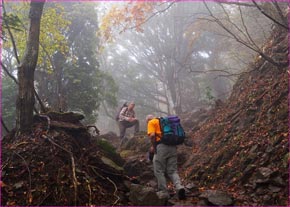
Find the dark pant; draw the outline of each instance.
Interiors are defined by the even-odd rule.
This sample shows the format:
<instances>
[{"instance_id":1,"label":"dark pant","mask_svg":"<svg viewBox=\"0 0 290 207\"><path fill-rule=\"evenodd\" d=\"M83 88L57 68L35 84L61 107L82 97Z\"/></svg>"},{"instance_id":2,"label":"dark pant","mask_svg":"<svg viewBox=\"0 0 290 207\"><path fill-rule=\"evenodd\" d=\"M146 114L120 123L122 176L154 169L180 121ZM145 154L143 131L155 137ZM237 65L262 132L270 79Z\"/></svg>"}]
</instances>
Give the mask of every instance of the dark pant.
<instances>
[{"instance_id":1,"label":"dark pant","mask_svg":"<svg viewBox=\"0 0 290 207\"><path fill-rule=\"evenodd\" d=\"M132 122L127 121L123 120L125 121L120 121L119 123L120 135L120 139L123 139L125 135L126 131L126 129L131 127L134 126L135 126L135 133L139 132L139 120L136 120Z\"/></svg>"}]
</instances>

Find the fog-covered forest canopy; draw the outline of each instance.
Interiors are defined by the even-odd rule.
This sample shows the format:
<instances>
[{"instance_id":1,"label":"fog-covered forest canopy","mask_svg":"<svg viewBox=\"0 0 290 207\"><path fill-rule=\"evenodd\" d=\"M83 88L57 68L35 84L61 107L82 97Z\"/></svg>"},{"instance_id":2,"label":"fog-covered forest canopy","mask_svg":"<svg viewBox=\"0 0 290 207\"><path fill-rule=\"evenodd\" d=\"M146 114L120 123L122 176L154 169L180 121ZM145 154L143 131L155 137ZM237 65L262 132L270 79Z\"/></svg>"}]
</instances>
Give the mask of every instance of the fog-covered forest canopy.
<instances>
[{"instance_id":1,"label":"fog-covered forest canopy","mask_svg":"<svg viewBox=\"0 0 290 207\"><path fill-rule=\"evenodd\" d=\"M99 2L60 2L54 3L46 2L42 13L39 43L39 52L34 83L36 99L35 112L43 110L72 111L79 111L85 115L87 123L96 123L104 131L114 131L116 127L114 116L118 107L127 101L134 101L136 105L136 112L144 127L144 118L146 114L153 113L159 116L170 114L180 114L199 109L211 107L219 100L223 101L228 97L237 78L248 66L254 58L268 58L271 63L276 64L274 60L264 55L262 45L269 36L273 25L288 27L283 16L287 5L282 2L249 2L245 3L225 2L116 2ZM2 63L2 122L8 128L13 128L16 124L17 70L24 53L28 30L29 18L28 20L29 3L4 1L3 6Z\"/></svg>"},{"instance_id":2,"label":"fog-covered forest canopy","mask_svg":"<svg viewBox=\"0 0 290 207\"><path fill-rule=\"evenodd\" d=\"M258 3L259 8L251 2L244 4L209 2L174 2L164 3L160 2L150 3L129 4L120 2L111 7L106 4L102 5L106 8L101 24L101 31L105 40L100 61L102 70L110 71L119 86L118 98L119 106L125 101L135 100L137 113L141 119L147 114L153 112L159 116L170 114L178 114L213 106L216 100L224 101L228 97L237 78L248 66L255 57L263 51L262 45L269 36L275 19L285 25L279 14L275 3ZM274 18L272 20L259 11L260 6ZM278 3L281 9L285 8L286 4ZM108 115L101 113L104 117Z\"/></svg>"}]
</instances>

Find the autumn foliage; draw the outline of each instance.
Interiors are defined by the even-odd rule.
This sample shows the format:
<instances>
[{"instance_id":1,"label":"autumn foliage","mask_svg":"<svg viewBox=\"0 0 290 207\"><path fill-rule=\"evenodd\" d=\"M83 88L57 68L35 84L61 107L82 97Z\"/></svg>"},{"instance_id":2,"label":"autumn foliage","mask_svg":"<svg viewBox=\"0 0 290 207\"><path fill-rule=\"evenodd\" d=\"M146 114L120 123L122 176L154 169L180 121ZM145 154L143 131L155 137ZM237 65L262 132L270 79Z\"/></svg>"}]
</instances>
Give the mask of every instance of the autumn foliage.
<instances>
[{"instance_id":1,"label":"autumn foliage","mask_svg":"<svg viewBox=\"0 0 290 207\"><path fill-rule=\"evenodd\" d=\"M153 12L154 6L157 2L136 1L138 2L133 2L127 3L123 6L118 6L116 5L112 6L102 19L102 22L100 28L100 34L104 41L112 41L114 38L114 33L117 32L121 33L130 28L135 28L137 32L142 32L142 25L145 21L148 16Z\"/></svg>"}]
</instances>

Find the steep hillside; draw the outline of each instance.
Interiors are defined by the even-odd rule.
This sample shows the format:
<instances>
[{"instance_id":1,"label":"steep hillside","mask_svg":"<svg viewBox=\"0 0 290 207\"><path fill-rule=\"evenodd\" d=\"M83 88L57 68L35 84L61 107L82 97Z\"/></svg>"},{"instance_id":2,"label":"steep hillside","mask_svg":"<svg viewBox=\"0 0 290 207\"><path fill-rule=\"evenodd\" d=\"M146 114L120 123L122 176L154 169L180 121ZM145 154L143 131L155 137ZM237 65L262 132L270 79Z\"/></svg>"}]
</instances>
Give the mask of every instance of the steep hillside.
<instances>
[{"instance_id":1,"label":"steep hillside","mask_svg":"<svg viewBox=\"0 0 290 207\"><path fill-rule=\"evenodd\" d=\"M124 181L128 180L128 176L126 176L122 167L124 161L107 142L100 139L93 139L86 129L88 128L79 121L85 117L71 112L67 113L59 113L51 112L47 115L35 116L34 125L31 133L18 135L11 133L4 137L2 144L1 188L1 203L6 206L57 206L66 206L119 205L127 205L127 200L125 196L129 189L124 185Z\"/></svg>"},{"instance_id":2,"label":"steep hillside","mask_svg":"<svg viewBox=\"0 0 290 207\"><path fill-rule=\"evenodd\" d=\"M206 190L218 190L225 191L233 197L235 201L235 205L287 205L288 199L288 99L288 78L287 67L277 67L258 56L254 63L249 67L248 72L241 74L233 89L231 97L224 103L209 112L210 118L197 129L193 126L194 131L190 136L195 144L195 147L191 154L190 159L183 165L187 169L185 175L187 181L191 179L199 188L199 194ZM288 32L276 27L270 39L264 48L265 52L274 59L284 64L288 62ZM205 206L211 203L204 203Z\"/></svg>"}]
</instances>

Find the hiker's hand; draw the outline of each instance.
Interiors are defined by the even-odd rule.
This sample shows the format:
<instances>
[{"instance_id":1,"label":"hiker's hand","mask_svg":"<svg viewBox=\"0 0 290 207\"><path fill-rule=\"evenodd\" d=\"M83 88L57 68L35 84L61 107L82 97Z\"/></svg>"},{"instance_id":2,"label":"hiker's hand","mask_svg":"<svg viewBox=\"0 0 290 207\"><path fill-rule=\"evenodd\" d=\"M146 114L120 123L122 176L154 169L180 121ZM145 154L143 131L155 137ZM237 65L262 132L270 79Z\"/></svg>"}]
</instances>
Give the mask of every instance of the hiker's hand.
<instances>
[{"instance_id":1,"label":"hiker's hand","mask_svg":"<svg viewBox=\"0 0 290 207\"><path fill-rule=\"evenodd\" d=\"M155 153L155 150L153 146L151 146L150 149L150 153Z\"/></svg>"}]
</instances>

